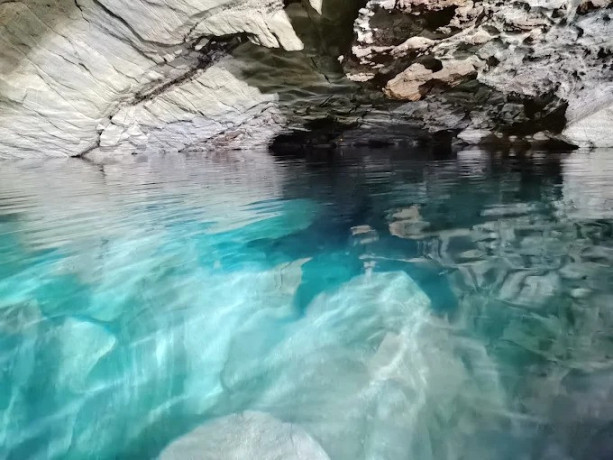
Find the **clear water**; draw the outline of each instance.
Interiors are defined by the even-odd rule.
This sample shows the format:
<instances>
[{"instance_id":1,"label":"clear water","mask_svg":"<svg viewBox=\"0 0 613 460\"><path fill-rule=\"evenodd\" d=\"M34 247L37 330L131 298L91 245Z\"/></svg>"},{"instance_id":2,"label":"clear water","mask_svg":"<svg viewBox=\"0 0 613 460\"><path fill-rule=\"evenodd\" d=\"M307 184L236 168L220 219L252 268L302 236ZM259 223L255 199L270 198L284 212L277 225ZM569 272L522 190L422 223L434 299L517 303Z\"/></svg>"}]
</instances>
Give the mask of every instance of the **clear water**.
<instances>
[{"instance_id":1,"label":"clear water","mask_svg":"<svg viewBox=\"0 0 613 460\"><path fill-rule=\"evenodd\" d=\"M239 438L248 452L250 440L242 430L259 433L267 419L285 423L314 443L331 459L605 459L613 453L613 152L504 156L472 151L441 158L404 151L360 150L333 158L280 160L261 154L150 158L133 164L97 166L79 160L3 163L0 167L0 459L112 459L155 458L172 442L201 426L202 459L230 458ZM232 417L246 410L266 415L235 424ZM224 431L235 429L234 443Z\"/></svg>"}]
</instances>

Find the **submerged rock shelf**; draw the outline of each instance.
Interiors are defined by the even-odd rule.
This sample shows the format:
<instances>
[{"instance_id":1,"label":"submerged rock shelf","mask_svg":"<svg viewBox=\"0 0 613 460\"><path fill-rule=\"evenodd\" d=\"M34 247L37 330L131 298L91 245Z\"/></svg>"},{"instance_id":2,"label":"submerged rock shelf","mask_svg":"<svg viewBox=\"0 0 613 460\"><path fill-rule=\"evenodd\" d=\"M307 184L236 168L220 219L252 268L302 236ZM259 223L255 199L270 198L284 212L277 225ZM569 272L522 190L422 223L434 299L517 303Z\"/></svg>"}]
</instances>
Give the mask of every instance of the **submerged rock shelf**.
<instances>
[{"instance_id":1,"label":"submerged rock shelf","mask_svg":"<svg viewBox=\"0 0 613 460\"><path fill-rule=\"evenodd\" d=\"M613 265L613 158L609 151L491 155L474 149L448 155L366 148L325 158L273 158L265 152L151 156L132 163L98 165L78 159L6 162L0 170L0 422L0 457L12 459L149 458L176 459L195 453L195 458L403 459L609 458L611 451L611 348Z\"/></svg>"}]
</instances>

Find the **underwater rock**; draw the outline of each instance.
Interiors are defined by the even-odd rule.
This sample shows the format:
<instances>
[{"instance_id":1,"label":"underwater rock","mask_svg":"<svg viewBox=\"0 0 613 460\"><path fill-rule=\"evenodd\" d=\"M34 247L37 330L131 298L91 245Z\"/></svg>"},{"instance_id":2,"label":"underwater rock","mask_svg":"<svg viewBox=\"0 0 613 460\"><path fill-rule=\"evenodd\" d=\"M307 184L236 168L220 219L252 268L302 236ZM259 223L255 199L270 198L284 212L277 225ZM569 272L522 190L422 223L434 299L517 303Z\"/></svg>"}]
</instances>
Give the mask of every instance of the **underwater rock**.
<instances>
[{"instance_id":1,"label":"underwater rock","mask_svg":"<svg viewBox=\"0 0 613 460\"><path fill-rule=\"evenodd\" d=\"M335 289L318 295L307 308L303 318L281 331L277 340L261 337L262 322L247 324L237 332L221 377L228 396L222 400L222 408L240 407L247 404L299 425L315 436L332 459L398 458L446 458L457 445L468 439L477 419L486 418L489 429L495 430L499 419L493 414L505 412L505 398L495 367L480 343L450 337L443 324L431 312L429 299L411 278L403 272L375 273L355 277ZM474 414L471 408L477 398L491 413ZM466 446L466 455L473 446Z\"/></svg>"},{"instance_id":2,"label":"underwater rock","mask_svg":"<svg viewBox=\"0 0 613 460\"><path fill-rule=\"evenodd\" d=\"M116 338L102 327L93 323L70 318L66 320L57 332L57 338L61 341L60 348L61 359L59 362L57 384L76 392L85 390L89 374L103 357L113 350L116 344Z\"/></svg>"},{"instance_id":3,"label":"underwater rock","mask_svg":"<svg viewBox=\"0 0 613 460\"><path fill-rule=\"evenodd\" d=\"M272 460L329 460L328 456L319 444L303 429L297 425L283 422L266 413L251 411L231 415L208 422L170 444L160 455L160 460L238 460L249 459Z\"/></svg>"}]
</instances>

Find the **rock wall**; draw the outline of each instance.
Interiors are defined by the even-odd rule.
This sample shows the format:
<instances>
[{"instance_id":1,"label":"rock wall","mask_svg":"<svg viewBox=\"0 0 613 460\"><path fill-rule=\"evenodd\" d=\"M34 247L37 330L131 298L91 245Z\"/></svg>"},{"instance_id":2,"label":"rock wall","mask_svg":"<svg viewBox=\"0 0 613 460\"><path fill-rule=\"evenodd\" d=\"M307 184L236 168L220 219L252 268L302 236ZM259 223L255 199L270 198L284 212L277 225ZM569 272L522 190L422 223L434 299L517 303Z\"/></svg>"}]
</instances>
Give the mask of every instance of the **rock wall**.
<instances>
[{"instance_id":1,"label":"rock wall","mask_svg":"<svg viewBox=\"0 0 613 460\"><path fill-rule=\"evenodd\" d=\"M236 78L226 64L216 64L243 36L260 46L299 50L304 46L294 31L281 0L180 0L176 1L118 0L25 0L0 2L0 34L3 44L0 48L0 156L79 155L101 145L115 145L123 137L142 135L136 119L141 116L148 126L158 127L180 121L200 120L196 127L206 126L206 136L212 136L264 111L275 95L265 95ZM310 8L320 9L320 0L312 0Z\"/></svg>"},{"instance_id":2,"label":"rock wall","mask_svg":"<svg viewBox=\"0 0 613 460\"><path fill-rule=\"evenodd\" d=\"M405 112L421 120L431 130L449 129L466 130L459 136L470 142L480 141L496 130L498 135L529 135L544 131L546 135L563 134L570 143L582 146L613 146L613 25L611 0L516 0L504 2L489 0L370 0L355 22L356 38L345 65L349 78L382 88L389 98L404 101L423 101L407 106Z\"/></svg>"},{"instance_id":3,"label":"rock wall","mask_svg":"<svg viewBox=\"0 0 613 460\"><path fill-rule=\"evenodd\" d=\"M556 138L580 146L613 146L613 29L611 0L515 0L503 3L490 0L296 0L0 0L0 158L89 155L93 157L146 150L181 151L186 149L264 146L284 130L326 126L326 120L334 121L333 131L375 123L377 127L394 125L393 136L405 129L402 123L455 134L468 143L496 141L519 135L534 140Z\"/></svg>"}]
</instances>

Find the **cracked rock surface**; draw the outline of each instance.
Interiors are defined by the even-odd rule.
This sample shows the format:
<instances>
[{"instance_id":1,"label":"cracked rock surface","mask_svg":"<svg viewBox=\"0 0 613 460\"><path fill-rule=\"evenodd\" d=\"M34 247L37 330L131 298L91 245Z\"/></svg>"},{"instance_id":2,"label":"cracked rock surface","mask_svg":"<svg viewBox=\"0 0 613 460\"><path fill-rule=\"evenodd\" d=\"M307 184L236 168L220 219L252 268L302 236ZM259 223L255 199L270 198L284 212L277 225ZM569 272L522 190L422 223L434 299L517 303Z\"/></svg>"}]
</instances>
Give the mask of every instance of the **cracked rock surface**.
<instances>
[{"instance_id":1,"label":"cracked rock surface","mask_svg":"<svg viewBox=\"0 0 613 460\"><path fill-rule=\"evenodd\" d=\"M170 0L166 1L130 0L26 0L0 2L0 157L15 157L80 155L100 146L116 145L127 138L137 139L126 147L132 150L150 134L147 130L164 128L171 133L176 122L190 122L184 128L188 132L205 127L199 137L216 135L267 109L274 95L267 95L233 75L226 62L219 63L228 52L246 39L260 46L294 51L304 48L303 42L296 34L281 0ZM310 9L321 8L317 0L313 0Z\"/></svg>"},{"instance_id":2,"label":"cracked rock surface","mask_svg":"<svg viewBox=\"0 0 613 460\"><path fill-rule=\"evenodd\" d=\"M450 129L461 131L460 137L469 142L479 141L493 131L505 134L531 135L543 130L548 135L563 134L562 138L575 145L604 147L613 145L613 3L609 0L514 0L503 2L492 0L370 0L360 13L355 25L355 40L345 65L349 78L381 88L391 98L403 101L421 101L417 104L408 104L405 112L419 120L431 131Z\"/></svg>"}]
</instances>

